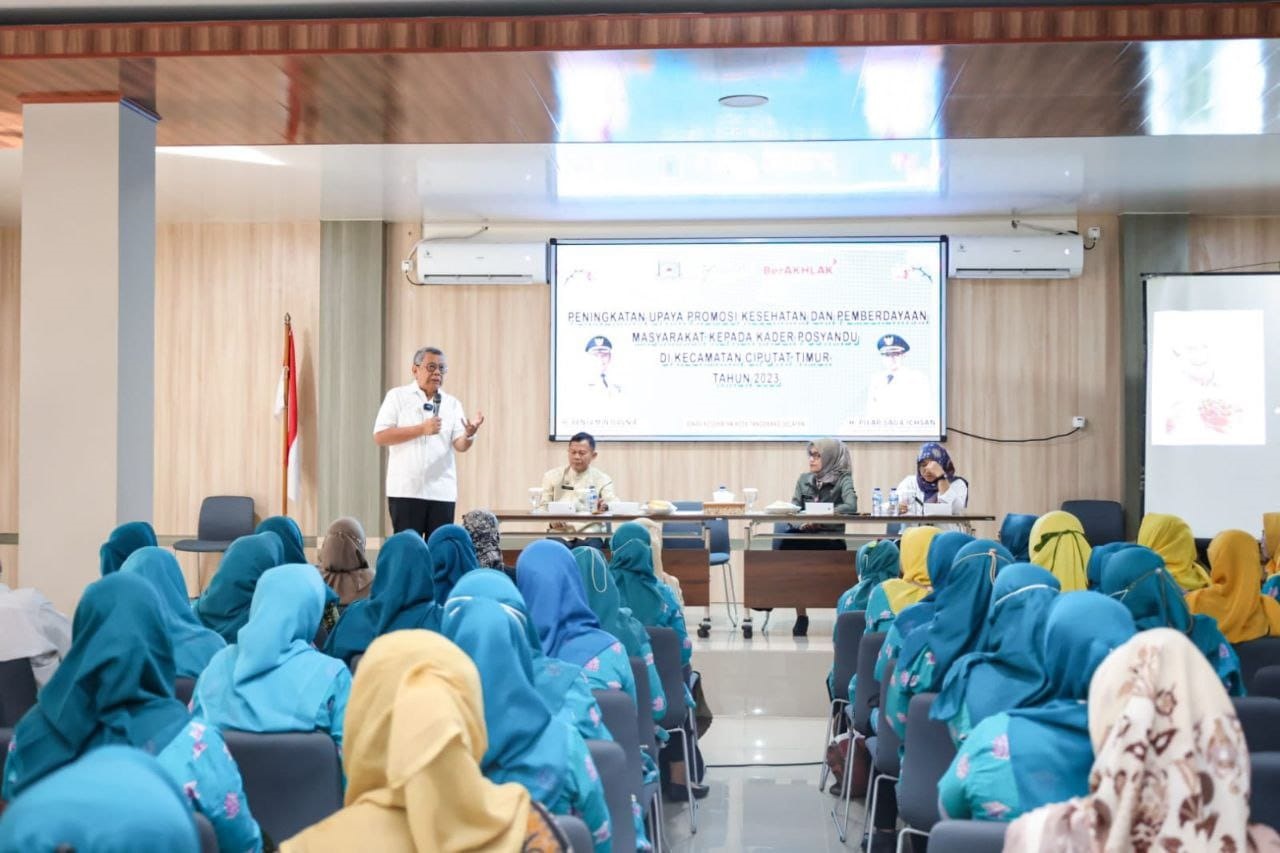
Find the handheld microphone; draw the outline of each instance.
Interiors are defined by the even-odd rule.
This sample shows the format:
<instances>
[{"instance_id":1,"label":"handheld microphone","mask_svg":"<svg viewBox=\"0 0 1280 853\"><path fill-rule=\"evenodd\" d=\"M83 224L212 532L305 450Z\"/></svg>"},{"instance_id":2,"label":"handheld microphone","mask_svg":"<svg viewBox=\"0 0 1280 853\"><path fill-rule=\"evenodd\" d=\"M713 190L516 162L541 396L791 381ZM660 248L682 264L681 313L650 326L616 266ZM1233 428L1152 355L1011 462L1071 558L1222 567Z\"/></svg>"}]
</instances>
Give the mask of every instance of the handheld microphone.
<instances>
[{"instance_id":1,"label":"handheld microphone","mask_svg":"<svg viewBox=\"0 0 1280 853\"><path fill-rule=\"evenodd\" d=\"M435 415L440 417L441 413L441 408L442 398L440 392L437 391L433 399Z\"/></svg>"}]
</instances>

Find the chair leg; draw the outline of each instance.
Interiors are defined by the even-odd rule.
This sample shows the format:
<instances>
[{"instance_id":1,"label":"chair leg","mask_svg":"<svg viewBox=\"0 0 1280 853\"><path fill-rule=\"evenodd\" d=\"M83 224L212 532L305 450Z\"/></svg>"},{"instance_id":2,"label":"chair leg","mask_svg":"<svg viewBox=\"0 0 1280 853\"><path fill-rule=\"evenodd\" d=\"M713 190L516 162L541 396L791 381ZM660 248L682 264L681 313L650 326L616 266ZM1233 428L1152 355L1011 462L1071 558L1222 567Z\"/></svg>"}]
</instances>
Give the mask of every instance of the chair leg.
<instances>
[{"instance_id":1,"label":"chair leg","mask_svg":"<svg viewBox=\"0 0 1280 853\"><path fill-rule=\"evenodd\" d=\"M662 811L662 796L659 791L652 799L649 812L649 821L651 825L651 841L655 853L660 853L665 847L665 842Z\"/></svg>"},{"instance_id":2,"label":"chair leg","mask_svg":"<svg viewBox=\"0 0 1280 853\"><path fill-rule=\"evenodd\" d=\"M904 827L898 834L896 846L896 853L903 853L903 845L907 835L909 834L929 837L930 833L908 827Z\"/></svg>"},{"instance_id":3,"label":"chair leg","mask_svg":"<svg viewBox=\"0 0 1280 853\"><path fill-rule=\"evenodd\" d=\"M854 753L864 738L860 735L853 733L851 728L849 752L845 765L845 772L842 791L844 810L842 825L840 836L842 841L847 837L849 814L850 814L852 797L851 791L854 762Z\"/></svg>"},{"instance_id":4,"label":"chair leg","mask_svg":"<svg viewBox=\"0 0 1280 853\"><path fill-rule=\"evenodd\" d=\"M693 753L690 749L690 740L689 735L684 728L679 728L685 760L686 789L690 811L690 828L691 834L696 834L697 830L696 819L696 799L693 791L696 762Z\"/></svg>"},{"instance_id":5,"label":"chair leg","mask_svg":"<svg viewBox=\"0 0 1280 853\"><path fill-rule=\"evenodd\" d=\"M867 807L864 816L864 824L862 832L864 846L869 849L870 835L874 830L874 816L877 805L879 785L882 775L872 768L869 783L869 795L867 799Z\"/></svg>"},{"instance_id":6,"label":"chair leg","mask_svg":"<svg viewBox=\"0 0 1280 853\"><path fill-rule=\"evenodd\" d=\"M734 586L731 563L725 563L721 565L722 571L722 581L725 588L725 601L726 613L731 623L732 627L736 629L738 627L737 614L736 592Z\"/></svg>"},{"instance_id":7,"label":"chair leg","mask_svg":"<svg viewBox=\"0 0 1280 853\"><path fill-rule=\"evenodd\" d=\"M829 774L829 767L826 760L826 754L830 747L835 726L836 700L832 699L830 704L828 717L825 729L821 757L819 787L820 791L825 789L826 784Z\"/></svg>"}]
</instances>

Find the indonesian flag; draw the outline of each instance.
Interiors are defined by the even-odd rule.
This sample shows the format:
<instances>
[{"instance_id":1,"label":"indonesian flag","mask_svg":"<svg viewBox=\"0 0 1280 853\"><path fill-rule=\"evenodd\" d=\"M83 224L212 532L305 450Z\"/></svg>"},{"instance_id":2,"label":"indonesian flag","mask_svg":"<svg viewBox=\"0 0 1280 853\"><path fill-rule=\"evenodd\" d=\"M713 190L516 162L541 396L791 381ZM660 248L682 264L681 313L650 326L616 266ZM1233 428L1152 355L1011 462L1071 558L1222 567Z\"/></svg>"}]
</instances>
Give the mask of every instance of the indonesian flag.
<instances>
[{"instance_id":1,"label":"indonesian flag","mask_svg":"<svg viewBox=\"0 0 1280 853\"><path fill-rule=\"evenodd\" d=\"M287 430L284 437L283 462L287 480L287 496L290 501L297 501L300 480L298 436L296 366L293 332L290 322L286 318L286 329L285 346L282 370L277 390L277 396L274 413L278 419L285 412L287 419Z\"/></svg>"}]
</instances>

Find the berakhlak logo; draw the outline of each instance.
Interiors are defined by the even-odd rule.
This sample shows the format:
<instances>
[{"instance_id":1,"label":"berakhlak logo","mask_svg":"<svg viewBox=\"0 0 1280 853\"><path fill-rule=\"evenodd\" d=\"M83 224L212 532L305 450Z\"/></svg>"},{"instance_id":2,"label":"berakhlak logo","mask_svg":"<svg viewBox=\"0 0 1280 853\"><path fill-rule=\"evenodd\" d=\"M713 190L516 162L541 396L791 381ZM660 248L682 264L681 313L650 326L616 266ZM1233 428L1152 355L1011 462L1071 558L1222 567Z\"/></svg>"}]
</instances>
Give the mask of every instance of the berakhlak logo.
<instances>
[{"instance_id":1,"label":"berakhlak logo","mask_svg":"<svg viewBox=\"0 0 1280 853\"><path fill-rule=\"evenodd\" d=\"M787 264L779 265L765 264L762 268L762 274L766 276L826 276L833 275L837 260L832 258L829 262L805 264Z\"/></svg>"}]
</instances>

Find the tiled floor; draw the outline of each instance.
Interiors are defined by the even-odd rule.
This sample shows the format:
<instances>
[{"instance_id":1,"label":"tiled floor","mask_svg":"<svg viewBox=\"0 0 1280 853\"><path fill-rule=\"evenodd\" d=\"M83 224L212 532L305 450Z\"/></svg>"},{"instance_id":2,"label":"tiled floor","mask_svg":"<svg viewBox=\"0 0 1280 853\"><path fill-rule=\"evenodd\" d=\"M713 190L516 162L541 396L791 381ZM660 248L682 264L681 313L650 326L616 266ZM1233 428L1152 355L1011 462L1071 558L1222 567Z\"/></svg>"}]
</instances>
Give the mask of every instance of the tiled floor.
<instances>
[{"instance_id":1,"label":"tiled floor","mask_svg":"<svg viewBox=\"0 0 1280 853\"><path fill-rule=\"evenodd\" d=\"M791 637L794 612L778 610L767 634L760 633L761 617L751 641L730 628L722 607L713 610L713 632L709 640L695 639L694 667L703 674L705 691L716 720L699 745L707 763L711 793L698 804L698 833L690 834L687 805L667 803L665 809L667 840L673 853L735 851L855 851L863 812L856 801L849 820L854 839L842 846L829 813L837 800L817 787L827 699L824 681L832 656L831 630L834 611L812 611L808 639ZM692 607L686 617L692 630L703 613Z\"/></svg>"}]
</instances>

